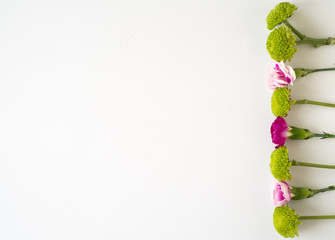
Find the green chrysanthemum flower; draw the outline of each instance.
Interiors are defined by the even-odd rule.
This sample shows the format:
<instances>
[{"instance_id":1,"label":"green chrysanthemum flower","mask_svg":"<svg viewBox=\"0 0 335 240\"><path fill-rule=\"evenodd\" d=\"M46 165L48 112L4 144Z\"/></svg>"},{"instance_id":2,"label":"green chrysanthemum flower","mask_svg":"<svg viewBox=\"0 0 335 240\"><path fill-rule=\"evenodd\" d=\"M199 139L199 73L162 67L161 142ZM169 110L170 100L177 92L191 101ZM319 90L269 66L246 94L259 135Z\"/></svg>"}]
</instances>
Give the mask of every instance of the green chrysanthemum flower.
<instances>
[{"instance_id":1,"label":"green chrysanthemum flower","mask_svg":"<svg viewBox=\"0 0 335 240\"><path fill-rule=\"evenodd\" d=\"M293 12L298 9L295 5L288 2L282 2L277 5L276 5L274 9L272 9L268 15L266 20L268 29L271 30L281 23L286 19L293 15Z\"/></svg>"},{"instance_id":2,"label":"green chrysanthemum flower","mask_svg":"<svg viewBox=\"0 0 335 240\"><path fill-rule=\"evenodd\" d=\"M275 229L276 229L279 234L286 238L292 238L296 236L300 236L298 234L298 224L302 223L298 220L299 216L300 215L297 215L293 209L291 209L287 206L284 206L280 207L276 207L274 211L273 217L273 221Z\"/></svg>"},{"instance_id":3,"label":"green chrysanthemum flower","mask_svg":"<svg viewBox=\"0 0 335 240\"><path fill-rule=\"evenodd\" d=\"M271 157L270 167L272 175L278 180L281 181L291 180L292 179L292 175L290 173L290 167L292 164L288 157L288 149L284 146L280 146L272 152Z\"/></svg>"},{"instance_id":4,"label":"green chrysanthemum flower","mask_svg":"<svg viewBox=\"0 0 335 240\"><path fill-rule=\"evenodd\" d=\"M292 32L289 28L285 26L281 26L281 27L275 29L268 35L266 46L271 58L279 62L288 60L290 61L293 56L297 50L297 49L293 47L297 44L295 42L296 38Z\"/></svg>"},{"instance_id":5,"label":"green chrysanthemum flower","mask_svg":"<svg viewBox=\"0 0 335 240\"><path fill-rule=\"evenodd\" d=\"M273 93L271 100L271 106L273 114L277 117L283 117L287 115L291 107L295 102L296 101L290 101L290 89L286 88L277 88Z\"/></svg>"}]
</instances>

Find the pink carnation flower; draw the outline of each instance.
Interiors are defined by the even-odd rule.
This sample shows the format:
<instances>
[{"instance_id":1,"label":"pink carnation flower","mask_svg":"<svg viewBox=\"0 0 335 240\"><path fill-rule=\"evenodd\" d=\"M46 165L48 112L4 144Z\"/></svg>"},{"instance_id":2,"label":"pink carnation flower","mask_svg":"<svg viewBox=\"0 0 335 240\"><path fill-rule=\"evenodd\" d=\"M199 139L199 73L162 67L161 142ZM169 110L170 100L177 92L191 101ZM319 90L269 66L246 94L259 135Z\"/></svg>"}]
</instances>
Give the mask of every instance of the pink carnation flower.
<instances>
[{"instance_id":1,"label":"pink carnation flower","mask_svg":"<svg viewBox=\"0 0 335 240\"><path fill-rule=\"evenodd\" d=\"M277 145L276 148L280 147L280 146L284 145L285 142L288 136L289 137L291 135L289 132L290 127L287 124L284 118L280 117L277 117L271 126L271 134L272 142Z\"/></svg>"},{"instance_id":2,"label":"pink carnation flower","mask_svg":"<svg viewBox=\"0 0 335 240\"><path fill-rule=\"evenodd\" d=\"M274 204L276 207L280 207L284 205L291 200L290 186L284 181L276 181L273 192L273 198Z\"/></svg>"},{"instance_id":3,"label":"pink carnation flower","mask_svg":"<svg viewBox=\"0 0 335 240\"><path fill-rule=\"evenodd\" d=\"M283 61L279 62L274 61L269 65L268 72L268 87L272 90L274 90L281 87L287 87L289 84L292 85L294 80L295 82L296 76L294 69L291 66L285 65Z\"/></svg>"}]
</instances>

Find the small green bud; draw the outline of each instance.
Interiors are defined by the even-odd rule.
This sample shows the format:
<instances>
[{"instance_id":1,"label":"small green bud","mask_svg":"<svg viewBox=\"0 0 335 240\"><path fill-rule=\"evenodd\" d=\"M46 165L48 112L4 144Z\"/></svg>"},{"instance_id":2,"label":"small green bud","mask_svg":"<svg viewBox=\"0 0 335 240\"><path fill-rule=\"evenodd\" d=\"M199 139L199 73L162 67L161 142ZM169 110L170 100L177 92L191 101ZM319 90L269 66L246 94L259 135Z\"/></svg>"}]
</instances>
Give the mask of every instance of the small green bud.
<instances>
[{"instance_id":1,"label":"small green bud","mask_svg":"<svg viewBox=\"0 0 335 240\"><path fill-rule=\"evenodd\" d=\"M296 39L294 35L289 28L285 26L281 26L281 27L275 29L268 35L266 46L271 58L279 62L288 60L290 61L293 56L297 51L298 50L292 46L296 45L295 41Z\"/></svg>"},{"instance_id":2,"label":"small green bud","mask_svg":"<svg viewBox=\"0 0 335 240\"><path fill-rule=\"evenodd\" d=\"M284 146L280 146L272 152L271 157L270 155L271 160L270 165L270 169L272 174L277 180L282 181L291 180L292 178L291 174L290 173L290 167L292 164L288 157L288 149Z\"/></svg>"},{"instance_id":3,"label":"small green bud","mask_svg":"<svg viewBox=\"0 0 335 240\"><path fill-rule=\"evenodd\" d=\"M296 236L300 236L298 234L298 224L302 224L301 223L298 219L299 217L300 216L295 213L295 210L291 209L286 205L281 207L276 207L273 214L273 223L275 228L280 235L286 238L292 238Z\"/></svg>"},{"instance_id":4,"label":"small green bud","mask_svg":"<svg viewBox=\"0 0 335 240\"><path fill-rule=\"evenodd\" d=\"M283 117L287 115L291 107L291 106L295 103L290 101L290 89L286 88L277 88L273 93L271 100L271 106L273 114L277 117Z\"/></svg>"},{"instance_id":5,"label":"small green bud","mask_svg":"<svg viewBox=\"0 0 335 240\"><path fill-rule=\"evenodd\" d=\"M288 2L282 2L278 4L277 4L274 9L272 9L268 15L266 20L268 29L271 30L274 28L283 21L293 15L293 12L298 9L295 5Z\"/></svg>"}]
</instances>

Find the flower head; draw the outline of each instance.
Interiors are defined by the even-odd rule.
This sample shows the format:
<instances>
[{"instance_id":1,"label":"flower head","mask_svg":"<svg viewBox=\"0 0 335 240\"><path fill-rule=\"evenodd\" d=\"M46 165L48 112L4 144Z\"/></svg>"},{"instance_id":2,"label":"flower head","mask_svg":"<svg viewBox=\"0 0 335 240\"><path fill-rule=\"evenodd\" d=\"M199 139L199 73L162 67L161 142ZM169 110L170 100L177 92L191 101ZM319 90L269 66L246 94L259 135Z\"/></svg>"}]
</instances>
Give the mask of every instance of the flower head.
<instances>
[{"instance_id":1,"label":"flower head","mask_svg":"<svg viewBox=\"0 0 335 240\"><path fill-rule=\"evenodd\" d=\"M273 192L273 200L276 207L280 207L284 205L291 200L290 186L289 186L287 182L283 181L276 181Z\"/></svg>"},{"instance_id":2,"label":"flower head","mask_svg":"<svg viewBox=\"0 0 335 240\"><path fill-rule=\"evenodd\" d=\"M278 4L277 4L274 9L272 9L268 15L266 20L268 29L271 30L286 19L293 15L293 12L298 9L295 5L288 2L282 2Z\"/></svg>"},{"instance_id":3,"label":"flower head","mask_svg":"<svg viewBox=\"0 0 335 240\"><path fill-rule=\"evenodd\" d=\"M268 72L268 87L272 90L274 90L281 87L286 87L290 84L291 85L293 85L293 81L297 80L296 79L296 75L295 72L291 66L285 65L283 61L277 62L278 61L274 61L269 65Z\"/></svg>"},{"instance_id":4,"label":"flower head","mask_svg":"<svg viewBox=\"0 0 335 240\"><path fill-rule=\"evenodd\" d=\"M284 146L280 146L272 152L271 157L270 167L272 175L278 180L281 181L291 180L292 178L291 174L290 173L290 167L292 164L288 157L288 149Z\"/></svg>"},{"instance_id":5,"label":"flower head","mask_svg":"<svg viewBox=\"0 0 335 240\"><path fill-rule=\"evenodd\" d=\"M290 127L287 124L284 118L280 117L277 117L271 126L271 132L272 142L277 145L276 148L280 147L280 146L284 145L285 142L287 138L290 134L289 131Z\"/></svg>"},{"instance_id":6,"label":"flower head","mask_svg":"<svg viewBox=\"0 0 335 240\"><path fill-rule=\"evenodd\" d=\"M298 50L292 46L296 45L295 41L296 39L294 35L289 28L285 26L281 26L281 27L275 29L268 35L266 46L271 58L277 61L284 61L288 60L290 61L293 56L297 51Z\"/></svg>"},{"instance_id":7,"label":"flower head","mask_svg":"<svg viewBox=\"0 0 335 240\"><path fill-rule=\"evenodd\" d=\"M293 106L294 102L290 101L290 89L286 88L277 88L273 93L271 100L271 106L273 114L278 117L278 116L282 117L286 116L290 109L290 108L292 104Z\"/></svg>"},{"instance_id":8,"label":"flower head","mask_svg":"<svg viewBox=\"0 0 335 240\"><path fill-rule=\"evenodd\" d=\"M283 206L281 207L276 207L274 211L273 218L273 223L275 228L280 235L286 238L292 238L296 236L300 236L298 234L298 224L302 223L298 220L299 216L300 215L297 215L293 209L291 209L287 206Z\"/></svg>"}]
</instances>

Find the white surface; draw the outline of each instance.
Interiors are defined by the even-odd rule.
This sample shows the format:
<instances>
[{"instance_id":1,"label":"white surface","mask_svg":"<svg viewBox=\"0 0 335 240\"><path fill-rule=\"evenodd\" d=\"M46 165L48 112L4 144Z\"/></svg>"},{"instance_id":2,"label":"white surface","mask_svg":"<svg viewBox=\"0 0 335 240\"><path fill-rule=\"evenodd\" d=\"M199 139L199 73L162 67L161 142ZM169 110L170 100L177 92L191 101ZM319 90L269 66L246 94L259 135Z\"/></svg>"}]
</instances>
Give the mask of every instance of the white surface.
<instances>
[{"instance_id":1,"label":"white surface","mask_svg":"<svg viewBox=\"0 0 335 240\"><path fill-rule=\"evenodd\" d=\"M273 206L271 197L273 180L269 170L269 156L273 149L268 128L274 119L270 109L271 92L266 88L266 69L270 59L265 49L267 34L265 20L267 13L280 1L227 1L201 0L145 1L69 0L47 1L1 0L0 5L0 201L0 239L10 240L67 239L136 239L140 240L159 239L282 239L273 228L272 221ZM323 37L335 34L335 1L296 0L299 10L290 22L310 36ZM315 131L335 132L335 110L318 107L298 106L293 108L287 119L289 124L309 128ZM297 81L292 93L293 98L307 98L335 102L335 73L318 73ZM288 142L291 157L300 160L334 163L335 141L315 139L301 142ZM329 67L335 63L335 47L315 49L302 46L291 63L295 67ZM335 214L335 191L290 205L300 214ZM335 183L335 173L329 170L296 169L292 171L294 178L291 185L322 187ZM300 239L334 239L335 221L307 222L299 227Z\"/></svg>"}]
</instances>

